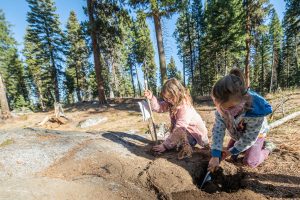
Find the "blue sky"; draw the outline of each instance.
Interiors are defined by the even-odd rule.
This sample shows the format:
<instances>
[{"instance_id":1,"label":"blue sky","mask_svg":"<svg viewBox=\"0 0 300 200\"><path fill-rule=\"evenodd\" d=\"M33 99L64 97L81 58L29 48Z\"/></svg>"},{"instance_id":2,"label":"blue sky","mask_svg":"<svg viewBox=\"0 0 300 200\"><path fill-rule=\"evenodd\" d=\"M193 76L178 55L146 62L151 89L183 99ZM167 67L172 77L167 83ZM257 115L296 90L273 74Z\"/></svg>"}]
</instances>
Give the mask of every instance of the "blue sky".
<instances>
[{"instance_id":1,"label":"blue sky","mask_svg":"<svg viewBox=\"0 0 300 200\"><path fill-rule=\"evenodd\" d=\"M28 3L24 0L0 0L0 8L4 11L7 21L12 25L11 29L14 34L14 37L17 41L19 45L19 50L22 50L23 46L23 40L27 24L26 19L26 14L29 10ZM63 29L65 29L66 24L70 11L73 10L75 11L79 20L81 21L88 20L84 13L82 7L86 5L86 0L54 0L57 8L57 13L59 16L61 24ZM179 70L182 71L182 65L177 54L177 47L175 39L173 37L173 33L175 29L175 25L178 15L173 15L172 19L163 19L164 29L167 33L168 37L165 39L166 43L164 44L166 49L166 54L167 64L169 61L172 55L175 59L176 65ZM158 67L159 67L159 63L157 51L156 38L154 28L153 20L149 19L147 21L151 31L151 38L155 51L155 60ZM269 0L274 6L279 16L280 20L282 20L284 15L285 7L284 0Z\"/></svg>"}]
</instances>

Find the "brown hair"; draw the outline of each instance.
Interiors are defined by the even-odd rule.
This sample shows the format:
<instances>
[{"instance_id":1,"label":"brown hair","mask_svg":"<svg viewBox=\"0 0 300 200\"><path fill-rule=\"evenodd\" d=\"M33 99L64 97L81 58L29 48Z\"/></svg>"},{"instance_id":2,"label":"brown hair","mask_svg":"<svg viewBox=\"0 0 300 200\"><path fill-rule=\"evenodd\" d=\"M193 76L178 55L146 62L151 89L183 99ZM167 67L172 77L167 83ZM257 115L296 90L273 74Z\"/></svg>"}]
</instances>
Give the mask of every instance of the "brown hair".
<instances>
[{"instance_id":1,"label":"brown hair","mask_svg":"<svg viewBox=\"0 0 300 200\"><path fill-rule=\"evenodd\" d=\"M235 68L230 71L229 75L224 76L224 77L217 81L213 87L211 94L212 97L216 103L221 104L226 102L232 98L243 99L246 101L247 106L248 108L251 101L250 96L251 95L247 95L248 88L246 87L243 73L237 68Z\"/></svg>"},{"instance_id":2,"label":"brown hair","mask_svg":"<svg viewBox=\"0 0 300 200\"><path fill-rule=\"evenodd\" d=\"M192 104L192 100L189 92L181 83L181 82L174 78L170 78L172 79L167 80L163 86L161 94L162 97L170 96L173 100L174 98L174 105L170 106L170 110L172 114L175 114L177 110L177 107L186 103L190 105Z\"/></svg>"}]
</instances>

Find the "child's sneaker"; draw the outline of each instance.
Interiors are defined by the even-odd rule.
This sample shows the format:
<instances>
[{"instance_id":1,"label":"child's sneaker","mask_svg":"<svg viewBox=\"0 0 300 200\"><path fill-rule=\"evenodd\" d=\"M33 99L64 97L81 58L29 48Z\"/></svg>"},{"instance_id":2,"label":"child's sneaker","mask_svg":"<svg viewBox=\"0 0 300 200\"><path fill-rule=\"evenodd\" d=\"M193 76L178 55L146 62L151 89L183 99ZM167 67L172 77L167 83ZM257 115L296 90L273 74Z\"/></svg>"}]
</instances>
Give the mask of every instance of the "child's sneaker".
<instances>
[{"instance_id":1,"label":"child's sneaker","mask_svg":"<svg viewBox=\"0 0 300 200\"><path fill-rule=\"evenodd\" d=\"M276 149L276 146L273 142L269 141L265 141L264 144L264 149L269 150L270 154L271 153Z\"/></svg>"}]
</instances>

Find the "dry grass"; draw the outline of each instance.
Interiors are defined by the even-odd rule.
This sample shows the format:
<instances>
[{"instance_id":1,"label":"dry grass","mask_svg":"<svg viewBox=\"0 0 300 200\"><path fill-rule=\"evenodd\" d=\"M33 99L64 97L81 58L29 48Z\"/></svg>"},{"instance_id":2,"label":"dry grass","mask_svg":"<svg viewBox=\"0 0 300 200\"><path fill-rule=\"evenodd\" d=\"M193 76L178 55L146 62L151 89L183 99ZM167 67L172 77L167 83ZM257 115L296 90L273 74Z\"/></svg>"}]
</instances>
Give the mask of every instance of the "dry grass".
<instances>
[{"instance_id":1,"label":"dry grass","mask_svg":"<svg viewBox=\"0 0 300 200\"><path fill-rule=\"evenodd\" d=\"M6 140L0 144L0 147L4 147L10 145L14 143L14 140L12 139L8 139Z\"/></svg>"}]
</instances>

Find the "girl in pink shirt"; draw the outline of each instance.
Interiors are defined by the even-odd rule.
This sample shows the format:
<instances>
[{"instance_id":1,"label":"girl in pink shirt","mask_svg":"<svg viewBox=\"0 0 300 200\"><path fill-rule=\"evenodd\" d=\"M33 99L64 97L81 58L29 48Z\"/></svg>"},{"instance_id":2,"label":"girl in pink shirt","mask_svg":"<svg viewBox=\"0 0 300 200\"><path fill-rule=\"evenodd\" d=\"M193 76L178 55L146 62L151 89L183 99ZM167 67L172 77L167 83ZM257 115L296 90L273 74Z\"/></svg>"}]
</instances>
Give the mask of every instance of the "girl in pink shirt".
<instances>
[{"instance_id":1,"label":"girl in pink shirt","mask_svg":"<svg viewBox=\"0 0 300 200\"><path fill-rule=\"evenodd\" d=\"M144 94L146 98L150 99L151 105L152 110L160 113L165 112L169 112L171 121L170 135L168 136L162 144L154 146L153 150L158 153L162 153L168 149L172 149L179 146L182 146L183 155L179 152L179 159L186 157L190 157L192 150L191 146L195 146L197 143L203 147L208 147L209 143L207 135L207 130L203 121L192 105L192 101L190 95L180 82L174 78L170 78L164 85L161 93L163 101L159 102L155 96L147 89Z\"/></svg>"}]
</instances>

